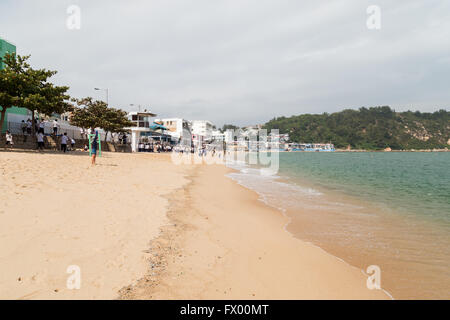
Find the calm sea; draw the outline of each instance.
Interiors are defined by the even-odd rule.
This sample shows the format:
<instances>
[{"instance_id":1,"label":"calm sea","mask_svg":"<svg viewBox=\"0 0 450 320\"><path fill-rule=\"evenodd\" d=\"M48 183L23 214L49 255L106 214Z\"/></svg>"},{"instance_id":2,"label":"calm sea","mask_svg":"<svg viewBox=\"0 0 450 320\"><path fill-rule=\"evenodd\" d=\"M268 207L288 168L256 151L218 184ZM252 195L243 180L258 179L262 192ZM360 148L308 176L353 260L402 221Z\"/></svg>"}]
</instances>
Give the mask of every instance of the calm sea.
<instances>
[{"instance_id":1,"label":"calm sea","mask_svg":"<svg viewBox=\"0 0 450 320\"><path fill-rule=\"evenodd\" d=\"M345 153L292 152L279 154L280 168L277 176L262 176L256 166L234 163L230 166L239 171L230 176L243 185L258 192L262 201L283 211L291 220L285 228L295 236L319 246L328 252L363 270L372 264L381 267L381 286L397 299L434 298L450 298L450 153L377 152Z\"/></svg>"}]
</instances>

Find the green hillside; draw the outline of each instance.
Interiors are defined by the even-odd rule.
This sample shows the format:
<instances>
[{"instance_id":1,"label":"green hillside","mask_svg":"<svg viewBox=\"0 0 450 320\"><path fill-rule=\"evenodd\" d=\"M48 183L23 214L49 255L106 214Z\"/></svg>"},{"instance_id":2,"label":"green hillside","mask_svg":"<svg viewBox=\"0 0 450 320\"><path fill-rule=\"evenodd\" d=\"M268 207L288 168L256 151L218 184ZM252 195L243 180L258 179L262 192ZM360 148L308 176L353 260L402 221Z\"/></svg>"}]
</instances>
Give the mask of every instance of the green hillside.
<instances>
[{"instance_id":1,"label":"green hillside","mask_svg":"<svg viewBox=\"0 0 450 320\"><path fill-rule=\"evenodd\" d=\"M440 110L432 113L410 112L396 112L389 107L361 108L357 110L346 110L330 114L305 114L296 116L275 118L265 124L265 129L279 129L281 133L289 133L291 142L334 143L337 148L345 148L349 145L353 148L371 150L383 149L389 147L394 150L411 149L428 149L449 147L450 140L450 111Z\"/></svg>"}]
</instances>

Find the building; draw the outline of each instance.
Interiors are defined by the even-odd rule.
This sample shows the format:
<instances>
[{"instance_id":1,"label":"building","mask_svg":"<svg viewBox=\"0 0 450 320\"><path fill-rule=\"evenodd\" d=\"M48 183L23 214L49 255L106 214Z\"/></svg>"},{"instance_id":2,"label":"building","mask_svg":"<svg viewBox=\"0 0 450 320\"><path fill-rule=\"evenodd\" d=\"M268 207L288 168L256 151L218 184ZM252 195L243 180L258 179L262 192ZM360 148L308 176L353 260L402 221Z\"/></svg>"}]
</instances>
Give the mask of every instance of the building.
<instances>
[{"instance_id":1,"label":"building","mask_svg":"<svg viewBox=\"0 0 450 320\"><path fill-rule=\"evenodd\" d=\"M224 142L225 140L225 133L220 132L222 131L217 130L213 130L212 133L212 140L218 142Z\"/></svg>"},{"instance_id":2,"label":"building","mask_svg":"<svg viewBox=\"0 0 450 320\"><path fill-rule=\"evenodd\" d=\"M234 141L234 134L232 130L228 130L224 132L224 139L225 143L233 143Z\"/></svg>"},{"instance_id":3,"label":"building","mask_svg":"<svg viewBox=\"0 0 450 320\"><path fill-rule=\"evenodd\" d=\"M157 115L148 111L142 112L133 111L128 113L128 119L134 123L134 127L124 128L131 131L131 146L132 152L138 152L138 146L142 138L150 135L154 131L150 128L153 123L150 119L157 116Z\"/></svg>"},{"instance_id":4,"label":"building","mask_svg":"<svg viewBox=\"0 0 450 320\"><path fill-rule=\"evenodd\" d=\"M192 123L192 134L198 136L202 136L205 142L208 142L212 140L213 125L210 121L204 120L193 120Z\"/></svg>"},{"instance_id":5,"label":"building","mask_svg":"<svg viewBox=\"0 0 450 320\"><path fill-rule=\"evenodd\" d=\"M16 53L16 46L9 42L5 40L0 38L0 57L2 58L8 53ZM0 69L4 69L4 65L3 61L0 61Z\"/></svg>"},{"instance_id":6,"label":"building","mask_svg":"<svg viewBox=\"0 0 450 320\"><path fill-rule=\"evenodd\" d=\"M156 117L157 115L148 111L140 112L133 111L128 113L128 119L134 123L133 127L124 128L131 131L131 148L132 152L139 152L139 144L149 144L154 142L169 143L173 142L171 135L166 133L165 127L157 123L150 118Z\"/></svg>"},{"instance_id":7,"label":"building","mask_svg":"<svg viewBox=\"0 0 450 320\"><path fill-rule=\"evenodd\" d=\"M183 130L191 135L192 130L192 126L191 122L185 119L179 118L167 118L165 119L155 119L155 123L159 124L167 128L168 132L167 133L171 135L174 139L175 140L179 140L183 135Z\"/></svg>"},{"instance_id":8,"label":"building","mask_svg":"<svg viewBox=\"0 0 450 320\"><path fill-rule=\"evenodd\" d=\"M157 115L146 110L143 112L139 112L135 111L131 112L128 113L128 120L132 121L135 125L134 127L148 129L152 125L153 121L151 121L151 118L158 116Z\"/></svg>"},{"instance_id":9,"label":"building","mask_svg":"<svg viewBox=\"0 0 450 320\"><path fill-rule=\"evenodd\" d=\"M31 117L31 112L25 108L11 107L13 108L8 108L5 117L3 125L3 132L9 130L14 132L20 129L20 124L22 120L26 120ZM3 69L5 66L2 60L4 56L8 53L16 53L16 46L13 44L5 40L0 38L0 69Z\"/></svg>"}]
</instances>

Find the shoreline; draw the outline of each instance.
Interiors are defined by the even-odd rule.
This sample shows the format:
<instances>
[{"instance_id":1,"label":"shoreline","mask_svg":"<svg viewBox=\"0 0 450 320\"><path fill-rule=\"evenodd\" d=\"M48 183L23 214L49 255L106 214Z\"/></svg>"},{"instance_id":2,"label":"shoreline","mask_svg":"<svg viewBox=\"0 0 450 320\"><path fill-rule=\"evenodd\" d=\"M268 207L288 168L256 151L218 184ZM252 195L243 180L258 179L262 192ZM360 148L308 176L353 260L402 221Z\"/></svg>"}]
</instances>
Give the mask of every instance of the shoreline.
<instances>
[{"instance_id":1,"label":"shoreline","mask_svg":"<svg viewBox=\"0 0 450 320\"><path fill-rule=\"evenodd\" d=\"M345 193L345 188L336 189L312 177L291 172L287 169L288 165L275 176L271 178L262 179L253 166L240 165L232 166L239 171L230 175L236 182L258 193L261 201L282 211L291 220L286 226L287 231L296 238L314 245L360 270L364 270L371 265L378 265L382 272L382 288L397 299L436 299L448 297L448 292L445 288L448 281L440 279L445 272L445 261L448 260L447 247L441 245L448 241L448 232L429 216L424 217L388 206L374 197L369 200L358 194ZM410 278L405 278L403 274L415 274ZM332 185L331 180L324 180Z\"/></svg>"},{"instance_id":2,"label":"shoreline","mask_svg":"<svg viewBox=\"0 0 450 320\"><path fill-rule=\"evenodd\" d=\"M301 241L318 249L322 251L326 254L342 262L351 268L353 268L360 271L366 277L370 276L363 269L350 263L344 259L328 251L323 247L312 242L296 236L294 230L290 231L289 229L294 220L292 213L288 214L291 210L279 207L274 206L264 199L264 196L258 192L248 187L231 177L228 177L231 179L237 184L252 192L258 194L258 201L260 201L265 205L269 207L273 208L281 213L287 220L283 227L283 230L295 239ZM395 300L392 294L387 290L382 287L380 290L382 292L391 300ZM291 183L285 179L281 177L277 177L276 181L284 183ZM235 168L231 170L238 172Z\"/></svg>"},{"instance_id":3,"label":"shoreline","mask_svg":"<svg viewBox=\"0 0 450 320\"><path fill-rule=\"evenodd\" d=\"M220 166L197 166L194 174L187 178L191 182L171 195L184 200L176 202L172 201L168 213L170 224L164 227L159 237L152 244L153 258L149 259L150 267L146 275L135 284L121 289L119 299L288 299L392 299L389 293L379 290L370 291L366 287L367 276L363 271L332 255L319 247L296 238L285 227L289 222L288 217L278 210L262 202L257 193L239 184L225 175L235 170ZM208 201L203 194L205 182L213 176L222 191L233 189L235 193L241 195L240 203L245 202L246 208L253 208L250 213L251 217L244 217L248 212L238 217L269 230L271 234L276 233L275 240L287 245L291 250L283 251L284 246L260 245L260 241L267 241L245 227L238 227L242 221L233 221L237 216L231 217L229 210L227 219L212 211L207 208L218 205L213 192L208 191ZM227 245L235 242L230 237L230 233L248 232L247 237L237 245ZM317 269L330 269L342 273L337 281L326 272L317 272ZM311 275L298 275L305 268L316 277L313 282L309 279ZM299 260L295 255L295 250L308 252ZM247 271L241 271L243 266L255 266ZM285 261L287 265L282 267L277 265L279 261ZM284 290L279 290L280 282L284 284ZM306 264L314 264L305 267L305 257L309 260ZM278 271L277 277L273 277L273 273ZM187 292L182 289L186 287L190 288ZM245 251L246 255L236 254ZM303 289L306 284L310 290ZM199 199L205 203L199 205ZM260 251L255 256L254 251ZM273 259L272 254L278 257ZM279 250L283 252L280 257Z\"/></svg>"}]
</instances>

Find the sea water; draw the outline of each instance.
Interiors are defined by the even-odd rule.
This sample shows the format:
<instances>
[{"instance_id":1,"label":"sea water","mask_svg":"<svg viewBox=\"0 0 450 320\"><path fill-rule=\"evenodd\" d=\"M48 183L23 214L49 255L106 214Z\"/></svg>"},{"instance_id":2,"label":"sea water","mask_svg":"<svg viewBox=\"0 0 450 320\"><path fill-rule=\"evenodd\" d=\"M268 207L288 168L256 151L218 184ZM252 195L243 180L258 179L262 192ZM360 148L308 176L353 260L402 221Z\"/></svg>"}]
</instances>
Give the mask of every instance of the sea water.
<instances>
[{"instance_id":1,"label":"sea water","mask_svg":"<svg viewBox=\"0 0 450 320\"><path fill-rule=\"evenodd\" d=\"M450 299L450 152L331 152L297 152L287 153L283 152L279 154L280 167L277 175L271 176L260 175L260 167L239 163L229 164L238 171L229 175L241 184L258 192L262 201L280 210L290 218L286 230L298 238L312 243L363 271L372 265L379 266L381 271L381 286L398 299L435 298Z\"/></svg>"}]
</instances>

